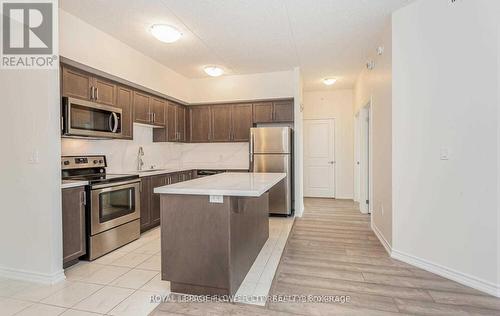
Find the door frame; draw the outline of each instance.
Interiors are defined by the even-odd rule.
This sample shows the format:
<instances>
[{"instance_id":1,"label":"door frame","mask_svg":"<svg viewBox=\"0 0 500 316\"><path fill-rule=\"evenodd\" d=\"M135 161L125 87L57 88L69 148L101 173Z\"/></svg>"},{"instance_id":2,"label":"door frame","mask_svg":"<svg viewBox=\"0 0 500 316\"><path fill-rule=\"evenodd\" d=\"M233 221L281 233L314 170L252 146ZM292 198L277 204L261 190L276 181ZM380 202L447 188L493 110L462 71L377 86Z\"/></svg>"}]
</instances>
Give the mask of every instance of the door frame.
<instances>
[{"instance_id":1,"label":"door frame","mask_svg":"<svg viewBox=\"0 0 500 316\"><path fill-rule=\"evenodd\" d=\"M354 120L354 162L353 166L354 170L354 201L360 203L361 200L360 185L361 180L360 161L361 142L360 137L360 124L361 116L360 111L355 113Z\"/></svg>"},{"instance_id":2,"label":"door frame","mask_svg":"<svg viewBox=\"0 0 500 316\"><path fill-rule=\"evenodd\" d=\"M337 139L336 141L337 136L337 132L336 119L334 118L314 118L312 119L303 119L303 123L304 133L305 135L306 123L308 121L331 121L331 122L333 126L333 140L334 144L333 149L333 174L334 172L333 181L333 188L332 197L327 197L332 199L336 199L337 183L337 167L336 169L337 161L337 156L336 149ZM305 192L305 170L304 173L303 178L304 194ZM305 193L303 197L308 197ZM305 157L304 159L304 164L305 162Z\"/></svg>"},{"instance_id":3,"label":"door frame","mask_svg":"<svg viewBox=\"0 0 500 316\"><path fill-rule=\"evenodd\" d=\"M360 206L360 210L362 213L369 214L372 212L373 200L373 138L372 99L368 103L359 110L355 117L355 190L355 197Z\"/></svg>"}]
</instances>

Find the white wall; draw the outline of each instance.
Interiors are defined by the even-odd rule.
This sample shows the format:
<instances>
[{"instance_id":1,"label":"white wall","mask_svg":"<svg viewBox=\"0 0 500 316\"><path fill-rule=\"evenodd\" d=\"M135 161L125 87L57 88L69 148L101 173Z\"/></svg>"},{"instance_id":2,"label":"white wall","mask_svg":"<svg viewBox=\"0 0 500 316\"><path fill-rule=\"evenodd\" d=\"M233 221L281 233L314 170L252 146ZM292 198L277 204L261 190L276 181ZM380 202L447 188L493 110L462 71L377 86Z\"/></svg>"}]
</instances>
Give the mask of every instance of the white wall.
<instances>
[{"instance_id":1,"label":"white wall","mask_svg":"<svg viewBox=\"0 0 500 316\"><path fill-rule=\"evenodd\" d=\"M374 70L363 69L356 82L354 92L354 105L356 114L362 108L371 102L371 143L370 147L372 160L371 171L371 191L370 204L372 215L372 225L384 245L389 248L392 243L392 231L393 227L392 218L392 131L391 123L392 119L392 37L391 22L389 18L378 42L379 46L384 47L384 52L381 56L376 54L376 47L373 48L370 58L376 62Z\"/></svg>"},{"instance_id":2,"label":"white wall","mask_svg":"<svg viewBox=\"0 0 500 316\"><path fill-rule=\"evenodd\" d=\"M497 284L500 284L500 159L497 159L497 221L497 260L498 264L497 265L498 269L497 274L498 278L497 280ZM497 27L497 69L498 67L497 76L497 104L500 104L500 23ZM497 126L497 157L500 157L500 123ZM497 122L500 122L500 115L500 111L497 111Z\"/></svg>"},{"instance_id":3,"label":"white wall","mask_svg":"<svg viewBox=\"0 0 500 316\"><path fill-rule=\"evenodd\" d=\"M283 72L261 73L257 74L224 76L213 78L191 79L192 95L191 99L192 103L204 103L226 101L244 100L265 99L288 97L294 97L294 71L281 71Z\"/></svg>"},{"instance_id":4,"label":"white wall","mask_svg":"<svg viewBox=\"0 0 500 316\"><path fill-rule=\"evenodd\" d=\"M193 144L169 143L152 143L152 128L134 124L134 140L130 141L124 140L91 140L62 138L62 155L105 154L108 161L108 172L116 173L129 172L137 169L137 155L139 147L142 146L145 154L143 158L145 168L153 167L158 168L191 168L224 169L248 169L248 143Z\"/></svg>"},{"instance_id":5,"label":"white wall","mask_svg":"<svg viewBox=\"0 0 500 316\"><path fill-rule=\"evenodd\" d=\"M353 125L354 119L353 96L353 90L333 90L331 91L308 91L304 92L304 119L335 119L335 161L336 159L335 172L336 198L341 199L353 199L354 191L354 129Z\"/></svg>"},{"instance_id":6,"label":"white wall","mask_svg":"<svg viewBox=\"0 0 500 316\"><path fill-rule=\"evenodd\" d=\"M62 269L62 251L60 166L59 97L58 70L0 70L0 93L2 97L0 123L0 134L2 150L0 185L1 214L0 227L0 276L33 280L48 283L52 283L65 278ZM37 151L39 162L35 164L29 163L30 158Z\"/></svg>"},{"instance_id":7,"label":"white wall","mask_svg":"<svg viewBox=\"0 0 500 316\"><path fill-rule=\"evenodd\" d=\"M303 81L301 71L299 67L295 67L293 73L293 79L294 115L294 180L295 184L294 188L295 202L294 206L295 208L295 214L300 217L303 213L304 209L304 199L303 162L304 158L303 151L303 106L304 102L303 89Z\"/></svg>"},{"instance_id":8,"label":"white wall","mask_svg":"<svg viewBox=\"0 0 500 316\"><path fill-rule=\"evenodd\" d=\"M490 293L500 295L498 277L498 188L498 110L498 27L500 2L487 0L459 1L452 5L446 0L421 0L393 14L393 145L394 256L400 258ZM449 149L450 160L439 160L442 149Z\"/></svg>"},{"instance_id":9,"label":"white wall","mask_svg":"<svg viewBox=\"0 0 500 316\"><path fill-rule=\"evenodd\" d=\"M191 87L189 79L180 75L149 57L141 53L120 41L63 10L59 8L59 23L60 55L86 65L146 87L172 97L188 102L191 98Z\"/></svg>"}]
</instances>

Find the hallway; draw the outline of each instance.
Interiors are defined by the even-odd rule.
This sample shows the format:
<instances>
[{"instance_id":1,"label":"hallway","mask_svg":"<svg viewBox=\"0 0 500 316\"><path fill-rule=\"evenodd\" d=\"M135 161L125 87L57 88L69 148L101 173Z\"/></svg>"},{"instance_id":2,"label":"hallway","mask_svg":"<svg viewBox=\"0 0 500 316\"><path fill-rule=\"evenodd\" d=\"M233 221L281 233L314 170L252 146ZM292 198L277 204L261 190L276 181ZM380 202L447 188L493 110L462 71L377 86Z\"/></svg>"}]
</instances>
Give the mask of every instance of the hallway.
<instances>
[{"instance_id":1,"label":"hallway","mask_svg":"<svg viewBox=\"0 0 500 316\"><path fill-rule=\"evenodd\" d=\"M198 303L162 303L153 315L181 314L186 315L229 314L247 315L266 314L279 315L288 314L311 315L384 315L401 314L424 315L496 315L500 313L500 300L454 282L390 258L370 228L370 217L360 213L356 204L350 201L323 199L305 199L305 216L296 219L290 235L271 289L270 295L287 295L350 296L346 303L287 303L269 302L265 308L257 306L238 304Z\"/></svg>"},{"instance_id":2,"label":"hallway","mask_svg":"<svg viewBox=\"0 0 500 316\"><path fill-rule=\"evenodd\" d=\"M357 206L351 201L345 201L322 199L305 199L305 216L297 219L291 233L272 288L272 294L331 295L350 295L350 302L343 304L291 304L270 303L269 309L313 315L337 314L382 315L396 313L427 315L492 315L500 313L500 300L454 282L390 258L370 228L370 217L359 212Z\"/></svg>"}]
</instances>

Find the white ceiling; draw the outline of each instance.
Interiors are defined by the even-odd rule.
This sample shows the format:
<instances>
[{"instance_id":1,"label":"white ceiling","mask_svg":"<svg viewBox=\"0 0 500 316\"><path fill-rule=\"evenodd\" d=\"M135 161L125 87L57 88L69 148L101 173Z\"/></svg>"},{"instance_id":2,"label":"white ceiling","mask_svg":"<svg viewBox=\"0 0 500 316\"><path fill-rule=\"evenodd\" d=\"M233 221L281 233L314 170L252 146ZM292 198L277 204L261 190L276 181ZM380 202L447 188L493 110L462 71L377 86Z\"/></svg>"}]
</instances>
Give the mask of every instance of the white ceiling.
<instances>
[{"instance_id":1,"label":"white ceiling","mask_svg":"<svg viewBox=\"0 0 500 316\"><path fill-rule=\"evenodd\" d=\"M113 36L188 78L201 78L206 77L202 67L213 64L221 65L228 74L245 74L289 70L296 66L301 67L306 90L329 89L320 82L324 77L337 77L338 81L334 88L351 88L357 76L364 66L368 56L372 56L385 23L393 11L409 3L409 0L60 0L60 6L66 11ZM159 23L172 24L184 34L180 41L172 44L165 44L154 39L148 31L150 26Z\"/></svg>"}]
</instances>

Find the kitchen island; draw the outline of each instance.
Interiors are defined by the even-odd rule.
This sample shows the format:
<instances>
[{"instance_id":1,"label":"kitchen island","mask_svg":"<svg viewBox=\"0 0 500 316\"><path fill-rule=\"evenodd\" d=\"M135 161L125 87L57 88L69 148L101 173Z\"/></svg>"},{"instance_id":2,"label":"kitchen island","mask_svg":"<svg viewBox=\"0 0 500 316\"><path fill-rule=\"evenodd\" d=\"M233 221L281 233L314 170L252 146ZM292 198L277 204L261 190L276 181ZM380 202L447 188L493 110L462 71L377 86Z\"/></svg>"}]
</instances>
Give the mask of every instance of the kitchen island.
<instances>
[{"instance_id":1,"label":"kitchen island","mask_svg":"<svg viewBox=\"0 0 500 316\"><path fill-rule=\"evenodd\" d=\"M200 295L234 295L239 287L269 236L269 218L268 211L269 203L267 191L285 178L285 173L224 173L156 188L154 192L161 195L161 268L162 280L170 280L172 292Z\"/></svg>"}]
</instances>

